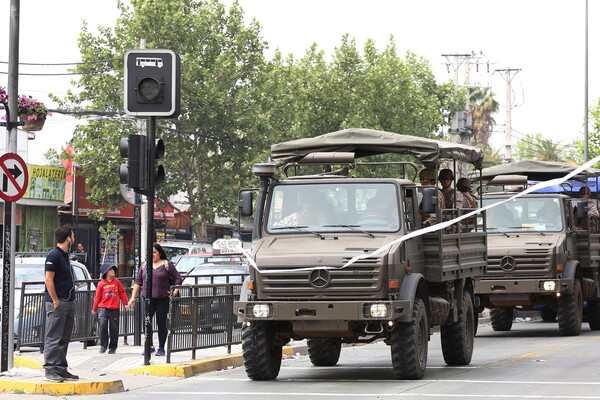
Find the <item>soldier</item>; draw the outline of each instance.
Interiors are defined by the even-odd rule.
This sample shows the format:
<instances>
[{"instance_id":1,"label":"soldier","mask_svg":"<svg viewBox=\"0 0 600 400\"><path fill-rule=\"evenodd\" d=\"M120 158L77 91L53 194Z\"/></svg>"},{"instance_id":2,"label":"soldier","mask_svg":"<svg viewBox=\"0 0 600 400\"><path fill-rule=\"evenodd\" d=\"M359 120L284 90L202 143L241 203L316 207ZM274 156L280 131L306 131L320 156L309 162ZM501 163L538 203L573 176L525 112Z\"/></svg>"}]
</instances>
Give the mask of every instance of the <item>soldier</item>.
<instances>
[{"instance_id":1,"label":"soldier","mask_svg":"<svg viewBox=\"0 0 600 400\"><path fill-rule=\"evenodd\" d=\"M467 178L460 178L457 182L457 189L462 193L463 199L461 208L477 208L477 201L474 197L470 192L472 187L470 180Z\"/></svg>"},{"instance_id":2,"label":"soldier","mask_svg":"<svg viewBox=\"0 0 600 400\"><path fill-rule=\"evenodd\" d=\"M422 169L419 174L420 181L422 186L435 186L436 169ZM426 227L437 223L436 214L421 213L421 218L422 226ZM445 208L445 201L443 193L439 189L437 190L438 204L438 208Z\"/></svg>"},{"instance_id":3,"label":"soldier","mask_svg":"<svg viewBox=\"0 0 600 400\"><path fill-rule=\"evenodd\" d=\"M446 168L441 170L439 174L439 181L442 186L441 190L444 196L445 201L443 207L448 209L455 208L461 208L463 201L463 197L462 193L455 190L452 186L454 179L454 175L452 170Z\"/></svg>"}]
</instances>

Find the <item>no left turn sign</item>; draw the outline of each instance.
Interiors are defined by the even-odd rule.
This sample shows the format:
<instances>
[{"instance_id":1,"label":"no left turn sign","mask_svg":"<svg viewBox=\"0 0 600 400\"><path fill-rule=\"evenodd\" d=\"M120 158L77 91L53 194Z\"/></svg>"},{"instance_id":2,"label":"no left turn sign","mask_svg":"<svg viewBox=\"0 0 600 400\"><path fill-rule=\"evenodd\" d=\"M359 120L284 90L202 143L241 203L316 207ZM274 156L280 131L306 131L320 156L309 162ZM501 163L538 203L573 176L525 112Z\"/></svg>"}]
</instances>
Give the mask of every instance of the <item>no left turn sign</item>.
<instances>
[{"instance_id":1,"label":"no left turn sign","mask_svg":"<svg viewBox=\"0 0 600 400\"><path fill-rule=\"evenodd\" d=\"M0 157L0 198L7 202L13 202L18 200L23 196L27 189L29 179L27 166L22 158L18 154L12 153L6 153Z\"/></svg>"}]
</instances>

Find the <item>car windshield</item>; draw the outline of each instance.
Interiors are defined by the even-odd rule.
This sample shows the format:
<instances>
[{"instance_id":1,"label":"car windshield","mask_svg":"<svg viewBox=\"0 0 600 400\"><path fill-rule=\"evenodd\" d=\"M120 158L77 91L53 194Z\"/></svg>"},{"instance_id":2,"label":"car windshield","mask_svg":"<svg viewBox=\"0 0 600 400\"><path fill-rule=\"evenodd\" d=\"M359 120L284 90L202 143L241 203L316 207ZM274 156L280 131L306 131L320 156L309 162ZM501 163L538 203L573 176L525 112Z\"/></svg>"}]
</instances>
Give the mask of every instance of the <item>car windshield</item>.
<instances>
[{"instance_id":1,"label":"car windshield","mask_svg":"<svg viewBox=\"0 0 600 400\"><path fill-rule=\"evenodd\" d=\"M239 266L221 267L223 266L200 266L193 269L185 279L185 284L200 284L223 283L239 283L243 282L243 275L247 274L246 268Z\"/></svg>"},{"instance_id":2,"label":"car windshield","mask_svg":"<svg viewBox=\"0 0 600 400\"><path fill-rule=\"evenodd\" d=\"M563 224L560 199L555 197L520 197L494 207L486 211L488 233L503 232L546 231L561 231L563 228ZM483 200L483 206L499 202L503 198L489 198Z\"/></svg>"},{"instance_id":3,"label":"car windshield","mask_svg":"<svg viewBox=\"0 0 600 400\"><path fill-rule=\"evenodd\" d=\"M44 282L45 276L44 269L44 265L42 264L40 265L31 265L25 266L21 265L17 265L15 271L15 288L20 289L23 282ZM28 290L39 289L38 284L34 286L28 286ZM40 285L43 289L43 284Z\"/></svg>"},{"instance_id":4,"label":"car windshield","mask_svg":"<svg viewBox=\"0 0 600 400\"><path fill-rule=\"evenodd\" d=\"M171 261L179 259L182 256L189 253L189 249L184 247L164 246L162 246L165 251L167 255L167 259L171 260Z\"/></svg>"},{"instance_id":5,"label":"car windshield","mask_svg":"<svg viewBox=\"0 0 600 400\"><path fill-rule=\"evenodd\" d=\"M197 266L206 263L208 256L206 255L193 255L191 256L186 256L182 257L177 261L176 268L180 273L187 273Z\"/></svg>"},{"instance_id":6,"label":"car windshield","mask_svg":"<svg viewBox=\"0 0 600 400\"><path fill-rule=\"evenodd\" d=\"M347 232L351 231L384 232L395 232L400 228L398 194L394 183L352 183L336 182L332 183L313 184L277 185L273 189L268 210L267 230L272 234L298 232L316 233L323 232Z\"/></svg>"}]
</instances>

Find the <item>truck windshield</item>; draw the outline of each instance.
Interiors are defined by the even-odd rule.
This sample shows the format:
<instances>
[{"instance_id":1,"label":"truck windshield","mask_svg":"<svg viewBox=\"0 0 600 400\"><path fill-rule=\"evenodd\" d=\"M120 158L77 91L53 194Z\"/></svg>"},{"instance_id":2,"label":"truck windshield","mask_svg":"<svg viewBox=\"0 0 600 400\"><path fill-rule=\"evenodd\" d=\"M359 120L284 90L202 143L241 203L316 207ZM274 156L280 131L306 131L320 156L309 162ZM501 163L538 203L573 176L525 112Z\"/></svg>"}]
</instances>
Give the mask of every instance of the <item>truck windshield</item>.
<instances>
[{"instance_id":1,"label":"truck windshield","mask_svg":"<svg viewBox=\"0 0 600 400\"><path fill-rule=\"evenodd\" d=\"M276 185L273 189L268 208L267 230L272 233L284 233L299 232L301 227L307 231L318 232L394 232L400 229L399 214L399 204L396 186L392 183L325 183L321 184L288 184Z\"/></svg>"},{"instance_id":2,"label":"truck windshield","mask_svg":"<svg viewBox=\"0 0 600 400\"><path fill-rule=\"evenodd\" d=\"M560 200L557 198L535 197L522 197L507 202L487 210L487 228L489 233L500 232L547 231L561 231L563 228L563 223ZM484 206L498 202L503 198L490 198L483 201Z\"/></svg>"}]
</instances>

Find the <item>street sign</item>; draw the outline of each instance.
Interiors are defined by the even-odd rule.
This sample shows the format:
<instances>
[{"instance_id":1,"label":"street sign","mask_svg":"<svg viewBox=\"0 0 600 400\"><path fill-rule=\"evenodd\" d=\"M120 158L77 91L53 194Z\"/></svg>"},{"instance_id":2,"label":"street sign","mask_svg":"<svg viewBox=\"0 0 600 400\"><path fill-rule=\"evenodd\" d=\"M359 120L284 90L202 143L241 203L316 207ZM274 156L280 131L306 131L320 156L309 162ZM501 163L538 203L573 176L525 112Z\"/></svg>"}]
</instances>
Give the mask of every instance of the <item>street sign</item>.
<instances>
[{"instance_id":1,"label":"street sign","mask_svg":"<svg viewBox=\"0 0 600 400\"><path fill-rule=\"evenodd\" d=\"M25 193L27 189L29 178L27 166L22 158L18 154L12 153L6 153L0 157L0 198L7 202L13 202L19 200Z\"/></svg>"}]
</instances>

